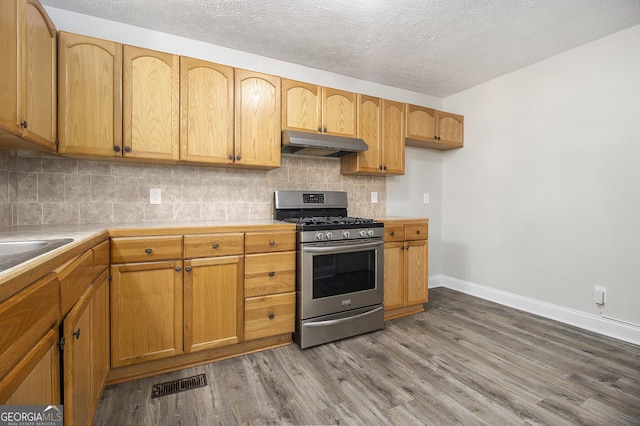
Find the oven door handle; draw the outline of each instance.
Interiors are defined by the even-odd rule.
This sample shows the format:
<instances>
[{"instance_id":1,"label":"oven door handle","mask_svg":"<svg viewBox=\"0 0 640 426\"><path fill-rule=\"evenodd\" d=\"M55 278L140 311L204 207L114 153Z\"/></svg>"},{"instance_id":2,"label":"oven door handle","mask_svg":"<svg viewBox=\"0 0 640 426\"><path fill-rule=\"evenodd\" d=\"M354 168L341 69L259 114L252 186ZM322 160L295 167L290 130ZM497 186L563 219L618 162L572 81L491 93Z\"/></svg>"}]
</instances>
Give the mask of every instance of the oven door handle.
<instances>
[{"instance_id":1,"label":"oven door handle","mask_svg":"<svg viewBox=\"0 0 640 426\"><path fill-rule=\"evenodd\" d=\"M383 309L383 306L377 308L370 311L364 312L354 316L336 319L330 320L320 321L308 323L304 324L304 327L319 327L333 325L355 320L355 319L370 315L379 311Z\"/></svg>"},{"instance_id":2,"label":"oven door handle","mask_svg":"<svg viewBox=\"0 0 640 426\"><path fill-rule=\"evenodd\" d=\"M302 248L303 252L310 253L334 253L348 251L362 251L368 249L375 248L379 248L383 247L383 241L377 241L375 242L363 243L357 244L341 245L337 245L317 247L313 247L306 246Z\"/></svg>"}]
</instances>

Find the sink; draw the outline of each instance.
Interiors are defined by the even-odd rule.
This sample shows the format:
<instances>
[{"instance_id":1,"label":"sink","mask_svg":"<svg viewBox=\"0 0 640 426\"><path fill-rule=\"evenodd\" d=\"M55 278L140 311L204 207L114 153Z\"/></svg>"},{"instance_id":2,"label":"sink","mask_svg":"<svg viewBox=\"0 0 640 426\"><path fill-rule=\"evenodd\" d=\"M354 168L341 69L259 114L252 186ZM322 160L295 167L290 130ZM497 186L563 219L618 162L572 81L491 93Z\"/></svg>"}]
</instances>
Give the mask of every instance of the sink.
<instances>
[{"instance_id":1,"label":"sink","mask_svg":"<svg viewBox=\"0 0 640 426\"><path fill-rule=\"evenodd\" d=\"M0 242L0 257L13 255L20 254L41 248L42 247L47 245L49 243L46 241L37 240L39 241L22 241Z\"/></svg>"},{"instance_id":2,"label":"sink","mask_svg":"<svg viewBox=\"0 0 640 426\"><path fill-rule=\"evenodd\" d=\"M24 262L55 249L73 241L73 239L67 238L66 239L36 240L8 241L0 241L0 271L10 268Z\"/></svg>"}]
</instances>

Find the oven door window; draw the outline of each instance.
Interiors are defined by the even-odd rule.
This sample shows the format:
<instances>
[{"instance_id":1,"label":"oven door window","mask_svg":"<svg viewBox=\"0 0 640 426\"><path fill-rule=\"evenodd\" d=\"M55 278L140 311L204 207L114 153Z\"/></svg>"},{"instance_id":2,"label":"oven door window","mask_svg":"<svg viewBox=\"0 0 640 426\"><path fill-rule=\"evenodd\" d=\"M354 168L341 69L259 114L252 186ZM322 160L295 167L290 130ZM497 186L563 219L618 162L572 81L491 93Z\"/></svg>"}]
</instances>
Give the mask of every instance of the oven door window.
<instances>
[{"instance_id":1,"label":"oven door window","mask_svg":"<svg viewBox=\"0 0 640 426\"><path fill-rule=\"evenodd\" d=\"M346 253L315 255L313 257L313 299L317 299L367 290L372 290L376 288L376 280L375 276L376 260L376 250L369 250Z\"/></svg>"}]
</instances>

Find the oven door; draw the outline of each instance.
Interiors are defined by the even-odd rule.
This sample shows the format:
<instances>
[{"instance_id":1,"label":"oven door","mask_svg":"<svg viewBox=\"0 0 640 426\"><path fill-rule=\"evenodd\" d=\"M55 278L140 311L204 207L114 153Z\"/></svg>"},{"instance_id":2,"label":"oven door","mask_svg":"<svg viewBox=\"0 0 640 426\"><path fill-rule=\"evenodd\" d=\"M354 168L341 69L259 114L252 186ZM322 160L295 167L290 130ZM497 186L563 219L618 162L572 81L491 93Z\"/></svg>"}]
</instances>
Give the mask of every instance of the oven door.
<instances>
[{"instance_id":1,"label":"oven door","mask_svg":"<svg viewBox=\"0 0 640 426\"><path fill-rule=\"evenodd\" d=\"M382 305L384 296L383 283L384 246L382 239L364 239L360 240L331 241L301 244L299 252L298 301L298 318L305 319L379 304Z\"/></svg>"}]
</instances>

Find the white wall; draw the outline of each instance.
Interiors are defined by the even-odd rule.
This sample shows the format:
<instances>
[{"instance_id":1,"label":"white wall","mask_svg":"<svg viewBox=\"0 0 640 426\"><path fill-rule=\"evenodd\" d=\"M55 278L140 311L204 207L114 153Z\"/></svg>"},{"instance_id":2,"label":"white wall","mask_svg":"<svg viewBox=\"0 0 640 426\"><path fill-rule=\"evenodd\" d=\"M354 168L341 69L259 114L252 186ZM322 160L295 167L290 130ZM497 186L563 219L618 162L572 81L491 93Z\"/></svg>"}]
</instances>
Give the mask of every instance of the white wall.
<instances>
[{"instance_id":1,"label":"white wall","mask_svg":"<svg viewBox=\"0 0 640 426\"><path fill-rule=\"evenodd\" d=\"M444 99L442 108L465 115L465 148L445 155L443 168L443 274L455 278L590 314L600 314L593 300L594 285L608 287L607 301L603 311L605 315L640 325L640 26L636 26Z\"/></svg>"}]
</instances>

